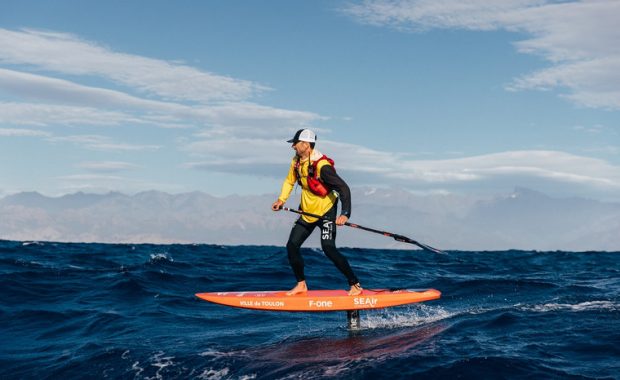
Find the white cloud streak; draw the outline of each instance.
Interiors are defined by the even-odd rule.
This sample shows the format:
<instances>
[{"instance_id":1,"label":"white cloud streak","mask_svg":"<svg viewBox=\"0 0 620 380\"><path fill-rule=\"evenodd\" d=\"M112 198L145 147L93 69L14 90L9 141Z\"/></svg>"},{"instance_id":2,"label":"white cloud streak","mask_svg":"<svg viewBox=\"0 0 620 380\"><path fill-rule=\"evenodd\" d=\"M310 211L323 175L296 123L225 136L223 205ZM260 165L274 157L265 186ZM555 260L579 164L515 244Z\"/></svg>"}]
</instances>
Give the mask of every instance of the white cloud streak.
<instances>
[{"instance_id":1,"label":"white cloud streak","mask_svg":"<svg viewBox=\"0 0 620 380\"><path fill-rule=\"evenodd\" d=\"M388 178L404 180L419 184L456 184L460 183L489 181L509 178L510 176L536 178L554 182L578 184L588 186L620 189L620 167L614 166L603 160L569 154L564 152L536 150L512 151L453 159L437 160L416 160L403 155L394 155L384 152L372 152L368 155L368 148L332 143L328 150L339 152L343 157L342 166L348 170L367 171L374 173L380 173Z\"/></svg>"},{"instance_id":2,"label":"white cloud streak","mask_svg":"<svg viewBox=\"0 0 620 380\"><path fill-rule=\"evenodd\" d=\"M85 105L90 106L95 105L102 108L110 108L131 109L136 108L148 110L162 109L166 111L177 110L179 106L165 102L143 99L118 91L82 85L66 80L0 68L0 89L7 93L24 98L61 104Z\"/></svg>"},{"instance_id":3,"label":"white cloud streak","mask_svg":"<svg viewBox=\"0 0 620 380\"><path fill-rule=\"evenodd\" d=\"M406 153L383 152L352 144L323 141L318 148L337 160L336 167L345 173L358 173L355 178L365 178L370 181L375 181L427 187L456 186L505 182L517 179L525 183L553 183L561 186L576 185L603 191L620 191L620 168L600 159L579 156L563 152L539 150L512 151L453 159L437 160L419 160ZM293 154L282 141L254 139L242 141L232 139L220 140L216 146L208 141L199 141L188 144L186 148L190 153L198 157L207 157L209 160L187 163L187 167L206 170L213 170L283 178L286 173L288 160ZM233 148L241 145L247 148L242 151ZM353 185L364 185L363 179ZM282 145L282 149L273 149ZM281 168L274 172L274 167Z\"/></svg>"},{"instance_id":4,"label":"white cloud streak","mask_svg":"<svg viewBox=\"0 0 620 380\"><path fill-rule=\"evenodd\" d=\"M45 131L25 129L15 128L0 128L0 137L50 137L51 135L50 133Z\"/></svg>"},{"instance_id":5,"label":"white cloud streak","mask_svg":"<svg viewBox=\"0 0 620 380\"><path fill-rule=\"evenodd\" d=\"M94 181L92 180L99 181L103 180L106 181L119 181L123 179L123 177L110 175L92 174L76 174L63 176L58 177L58 179L70 181Z\"/></svg>"},{"instance_id":6,"label":"white cloud streak","mask_svg":"<svg viewBox=\"0 0 620 380\"><path fill-rule=\"evenodd\" d=\"M204 103L215 101L233 101L246 99L257 93L268 90L267 87L249 81L218 75L187 66L160 60L129 54L114 52L107 48L67 33L50 32L28 29L17 31L0 29L0 63L8 64L27 65L43 70L74 75L97 75L141 92L172 100Z\"/></svg>"},{"instance_id":7,"label":"white cloud streak","mask_svg":"<svg viewBox=\"0 0 620 380\"><path fill-rule=\"evenodd\" d=\"M96 126L115 126L123 124L128 124L143 123L143 121L130 115L121 112L107 111L90 107L80 107L44 104L8 102L4 103L0 102L0 123L11 125L18 125L43 127L56 125L71 126L89 125Z\"/></svg>"},{"instance_id":8,"label":"white cloud streak","mask_svg":"<svg viewBox=\"0 0 620 380\"><path fill-rule=\"evenodd\" d=\"M527 34L531 38L515 43L519 52L540 55L552 65L548 68L516 78L508 88L513 90L542 89L554 89L569 90L565 97L582 106L601 108L620 109L620 43L620 30L617 26L620 15L620 2L612 0L572 1L555 2L548 0L508 0L493 2L482 0L408 0L402 1L373 0L349 5L344 12L362 22L378 26L385 26L407 31L420 32L436 29L459 29L485 31L505 30Z\"/></svg>"},{"instance_id":9,"label":"white cloud streak","mask_svg":"<svg viewBox=\"0 0 620 380\"><path fill-rule=\"evenodd\" d=\"M177 192L188 191L177 183L163 183L116 175L104 174L74 174L56 177L60 182L59 190L62 192L58 195L80 191L92 193L106 193L121 190L128 193L133 193L155 189L159 189L160 191Z\"/></svg>"},{"instance_id":10,"label":"white cloud streak","mask_svg":"<svg viewBox=\"0 0 620 380\"><path fill-rule=\"evenodd\" d=\"M4 93L12 100L0 103L0 122L15 125L50 126L79 125L121 125L142 124L168 128L206 128L217 134L224 130L227 135L263 133L276 130L288 134L291 129L304 126L323 117L311 112L288 110L255 104L248 101L253 96L269 89L253 82L210 73L181 64L129 54L115 52L108 48L70 34L32 30L9 30L0 28L0 64L19 67L19 71L9 68L0 68L0 94ZM95 87L74 82L84 76L101 78L122 87L115 89ZM50 78L48 72L69 75L71 79Z\"/></svg>"},{"instance_id":11,"label":"white cloud streak","mask_svg":"<svg viewBox=\"0 0 620 380\"><path fill-rule=\"evenodd\" d=\"M140 168L136 165L131 163L126 162L114 161L100 161L98 162L85 162L75 165L79 168L84 169L91 172L98 173L111 173L118 172Z\"/></svg>"},{"instance_id":12,"label":"white cloud streak","mask_svg":"<svg viewBox=\"0 0 620 380\"><path fill-rule=\"evenodd\" d=\"M499 28L503 25L502 19L508 14L532 6L544 4L542 0L507 0L492 2L485 0L403 0L370 0L359 3L353 3L344 9L345 12L363 22L378 26L388 26L407 31L424 31L437 28L447 29L492 30Z\"/></svg>"},{"instance_id":13,"label":"white cloud streak","mask_svg":"<svg viewBox=\"0 0 620 380\"><path fill-rule=\"evenodd\" d=\"M105 151L154 151L158 150L162 147L158 145L134 144L116 142L107 136L97 135L75 135L71 136L64 136L52 137L47 140L54 143L65 142L71 143L79 146L85 149Z\"/></svg>"},{"instance_id":14,"label":"white cloud streak","mask_svg":"<svg viewBox=\"0 0 620 380\"><path fill-rule=\"evenodd\" d=\"M230 132L240 127L244 132L255 133L277 129L288 132L291 128L307 126L313 121L325 119L315 113L282 109L245 102L222 102L212 105L188 105L166 101L160 101L140 98L119 91L87 86L65 80L0 68L0 90L13 96L46 103L0 102L0 122L24 125L101 125L148 124L170 128L187 127L207 125Z\"/></svg>"}]
</instances>

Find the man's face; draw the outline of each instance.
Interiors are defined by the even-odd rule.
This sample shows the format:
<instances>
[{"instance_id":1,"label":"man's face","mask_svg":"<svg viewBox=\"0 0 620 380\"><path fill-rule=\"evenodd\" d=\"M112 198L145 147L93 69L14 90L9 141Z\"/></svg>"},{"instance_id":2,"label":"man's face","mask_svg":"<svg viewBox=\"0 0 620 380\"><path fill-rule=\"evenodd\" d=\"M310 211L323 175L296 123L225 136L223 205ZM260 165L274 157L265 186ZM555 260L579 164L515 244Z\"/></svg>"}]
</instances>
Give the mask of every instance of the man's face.
<instances>
[{"instance_id":1,"label":"man's face","mask_svg":"<svg viewBox=\"0 0 620 380\"><path fill-rule=\"evenodd\" d=\"M310 149L310 144L307 142L303 141L299 141L297 142L292 144L293 151L294 150L295 150L297 155L301 157Z\"/></svg>"}]
</instances>

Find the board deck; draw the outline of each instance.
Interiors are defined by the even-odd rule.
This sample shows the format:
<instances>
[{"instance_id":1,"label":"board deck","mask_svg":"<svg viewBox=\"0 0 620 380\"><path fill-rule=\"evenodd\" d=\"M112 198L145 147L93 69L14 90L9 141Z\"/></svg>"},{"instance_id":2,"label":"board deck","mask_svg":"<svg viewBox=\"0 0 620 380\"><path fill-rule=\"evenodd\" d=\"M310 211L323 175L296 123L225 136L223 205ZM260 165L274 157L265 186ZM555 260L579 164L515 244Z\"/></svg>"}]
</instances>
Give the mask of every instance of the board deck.
<instances>
[{"instance_id":1,"label":"board deck","mask_svg":"<svg viewBox=\"0 0 620 380\"><path fill-rule=\"evenodd\" d=\"M202 299L214 303L234 307L259 310L280 311L324 312L328 311L378 309L432 300L440 298L441 292L434 289L421 290L403 289L398 290L380 289L364 289L361 295L349 296L346 290L311 290L297 295L287 296L285 291L261 291L200 293L195 295Z\"/></svg>"}]
</instances>

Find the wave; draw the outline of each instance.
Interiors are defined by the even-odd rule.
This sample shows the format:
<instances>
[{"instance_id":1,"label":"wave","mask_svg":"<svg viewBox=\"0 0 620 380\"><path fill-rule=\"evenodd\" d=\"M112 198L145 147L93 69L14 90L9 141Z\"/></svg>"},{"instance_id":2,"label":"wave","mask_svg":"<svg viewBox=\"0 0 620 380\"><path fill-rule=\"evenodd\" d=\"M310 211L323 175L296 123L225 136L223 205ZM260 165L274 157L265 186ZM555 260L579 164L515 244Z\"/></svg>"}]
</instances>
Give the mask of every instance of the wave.
<instances>
[{"instance_id":1,"label":"wave","mask_svg":"<svg viewBox=\"0 0 620 380\"><path fill-rule=\"evenodd\" d=\"M289 268L284 247L240 247L205 245L76 244L0 241L0 320L3 340L12 343L0 346L0 378L132 378L136 379L181 378L222 379L289 378L476 378L481 377L510 378L615 378L619 372L620 310L620 261L615 253L562 254L518 251L493 253L451 252L447 255L403 255L401 251L342 249L366 287L436 288L442 291L442 299L425 303L361 312L361 330L349 332L344 313L278 313L228 308L198 300L193 294L204 291L253 290L282 290L295 280ZM345 280L320 250L304 250L307 266L306 276L314 289L345 288Z\"/></svg>"},{"instance_id":2,"label":"wave","mask_svg":"<svg viewBox=\"0 0 620 380\"><path fill-rule=\"evenodd\" d=\"M24 241L26 242L22 242L22 246L26 247L27 246L33 245L38 246L44 246L45 244L44 242L36 241Z\"/></svg>"},{"instance_id":3,"label":"wave","mask_svg":"<svg viewBox=\"0 0 620 380\"><path fill-rule=\"evenodd\" d=\"M150 263L165 262L170 262L170 263L174 262L174 260L169 253L165 252L163 253L158 253L150 254Z\"/></svg>"},{"instance_id":4,"label":"wave","mask_svg":"<svg viewBox=\"0 0 620 380\"><path fill-rule=\"evenodd\" d=\"M572 312L595 311L620 311L620 303L603 300L597 301L588 301L575 304L559 303L549 303L538 305L518 305L519 310L543 313L548 312L568 311Z\"/></svg>"},{"instance_id":5,"label":"wave","mask_svg":"<svg viewBox=\"0 0 620 380\"><path fill-rule=\"evenodd\" d=\"M430 306L422 304L418 305L408 306L398 308L375 310L362 312L361 329L384 329L410 327L416 327L433 323L454 317L459 312L450 312L439 306Z\"/></svg>"}]
</instances>

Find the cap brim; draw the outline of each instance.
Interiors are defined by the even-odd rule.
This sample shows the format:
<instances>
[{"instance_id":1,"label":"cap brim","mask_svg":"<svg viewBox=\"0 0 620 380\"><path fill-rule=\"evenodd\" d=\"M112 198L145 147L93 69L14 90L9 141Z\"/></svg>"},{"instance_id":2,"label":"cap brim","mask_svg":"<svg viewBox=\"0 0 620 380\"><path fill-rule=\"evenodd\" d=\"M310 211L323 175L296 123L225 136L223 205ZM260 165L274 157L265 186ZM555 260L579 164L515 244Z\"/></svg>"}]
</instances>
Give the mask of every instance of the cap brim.
<instances>
[{"instance_id":1,"label":"cap brim","mask_svg":"<svg viewBox=\"0 0 620 380\"><path fill-rule=\"evenodd\" d=\"M293 143L298 141L294 139L293 139L291 139L286 142L288 143Z\"/></svg>"}]
</instances>

